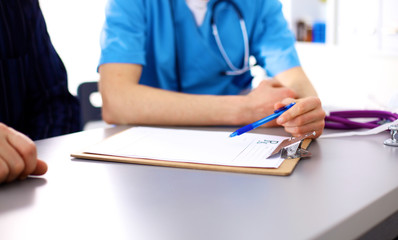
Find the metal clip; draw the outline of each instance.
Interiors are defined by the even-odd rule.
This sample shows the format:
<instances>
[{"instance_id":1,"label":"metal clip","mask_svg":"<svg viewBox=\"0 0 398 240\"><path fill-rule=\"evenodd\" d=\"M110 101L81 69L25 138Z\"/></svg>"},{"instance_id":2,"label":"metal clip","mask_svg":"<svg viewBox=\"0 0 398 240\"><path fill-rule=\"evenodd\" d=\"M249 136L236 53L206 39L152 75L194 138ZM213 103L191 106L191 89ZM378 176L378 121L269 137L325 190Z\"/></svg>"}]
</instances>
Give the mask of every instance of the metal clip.
<instances>
[{"instance_id":1,"label":"metal clip","mask_svg":"<svg viewBox=\"0 0 398 240\"><path fill-rule=\"evenodd\" d=\"M292 146L290 146L286 147L281 150L281 157L285 159L289 159L300 158L308 157L312 156L311 152L310 152L307 150L300 147L301 145L301 141L299 144L295 144ZM294 146L295 145L297 146Z\"/></svg>"},{"instance_id":2,"label":"metal clip","mask_svg":"<svg viewBox=\"0 0 398 240\"><path fill-rule=\"evenodd\" d=\"M315 131L312 132L298 137L292 137L288 139L286 139L273 151L271 155L281 152L281 157L287 159L300 158L305 157L309 157L312 155L311 154L308 150L301 148L302 139L303 140L311 136L315 136Z\"/></svg>"},{"instance_id":3,"label":"metal clip","mask_svg":"<svg viewBox=\"0 0 398 240\"><path fill-rule=\"evenodd\" d=\"M384 144L388 146L398 147L398 125L390 125L389 128L391 134L391 138L384 141Z\"/></svg>"}]
</instances>

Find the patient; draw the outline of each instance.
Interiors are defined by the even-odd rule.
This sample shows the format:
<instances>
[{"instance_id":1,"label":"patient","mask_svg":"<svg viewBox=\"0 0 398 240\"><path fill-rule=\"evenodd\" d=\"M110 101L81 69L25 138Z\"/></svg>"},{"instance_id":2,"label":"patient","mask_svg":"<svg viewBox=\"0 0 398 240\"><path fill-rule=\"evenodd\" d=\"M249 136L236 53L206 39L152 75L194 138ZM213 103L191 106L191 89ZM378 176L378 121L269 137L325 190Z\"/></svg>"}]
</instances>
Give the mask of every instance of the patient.
<instances>
[{"instance_id":1,"label":"patient","mask_svg":"<svg viewBox=\"0 0 398 240\"><path fill-rule=\"evenodd\" d=\"M80 130L80 113L78 101L68 91L66 70L61 60L55 50L50 40L38 0L0 0L0 7L0 147L0 183L23 179L30 175L43 175L47 170L46 163L37 159L36 146L32 141L73 132Z\"/></svg>"}]
</instances>

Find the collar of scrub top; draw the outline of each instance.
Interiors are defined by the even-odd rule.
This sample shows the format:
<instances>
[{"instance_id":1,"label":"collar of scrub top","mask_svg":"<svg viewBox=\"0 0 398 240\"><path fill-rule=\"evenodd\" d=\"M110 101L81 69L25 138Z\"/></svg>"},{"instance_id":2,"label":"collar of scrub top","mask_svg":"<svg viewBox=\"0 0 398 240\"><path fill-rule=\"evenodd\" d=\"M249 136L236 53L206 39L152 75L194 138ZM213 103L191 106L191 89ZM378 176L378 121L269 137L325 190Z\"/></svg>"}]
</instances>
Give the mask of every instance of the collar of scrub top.
<instances>
[{"instance_id":1,"label":"collar of scrub top","mask_svg":"<svg viewBox=\"0 0 398 240\"><path fill-rule=\"evenodd\" d=\"M398 114L392 112L377 110L351 110L349 111L336 111L330 112L329 116L325 116L325 128L334 129L353 129L366 128L371 129L381 125L387 122L392 122L398 119ZM356 118L369 118L374 119L366 122L360 121L362 122L351 120Z\"/></svg>"},{"instance_id":2,"label":"collar of scrub top","mask_svg":"<svg viewBox=\"0 0 398 240\"><path fill-rule=\"evenodd\" d=\"M219 0L213 4L212 9L211 21L212 31L214 37L219 50L221 53L223 58L227 64L230 69L231 70L223 72L223 74L233 76L240 75L250 70L249 61L249 50L248 35L246 25L242 14L238 6L233 2L229 0ZM234 65L229 58L222 44L214 17L216 8L218 4L223 3L221 2L225 2L232 6L238 16L243 38L244 44L244 62L242 68L239 68Z\"/></svg>"}]
</instances>

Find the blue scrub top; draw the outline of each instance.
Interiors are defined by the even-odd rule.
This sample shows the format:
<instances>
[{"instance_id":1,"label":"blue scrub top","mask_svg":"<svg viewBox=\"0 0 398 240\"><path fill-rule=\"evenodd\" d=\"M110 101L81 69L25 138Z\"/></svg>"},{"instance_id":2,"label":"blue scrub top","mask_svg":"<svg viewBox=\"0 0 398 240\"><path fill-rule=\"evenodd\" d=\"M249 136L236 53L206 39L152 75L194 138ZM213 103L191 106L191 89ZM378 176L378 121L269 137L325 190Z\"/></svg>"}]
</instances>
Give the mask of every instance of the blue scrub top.
<instances>
[{"instance_id":1,"label":"blue scrub top","mask_svg":"<svg viewBox=\"0 0 398 240\"><path fill-rule=\"evenodd\" d=\"M244 43L238 16L236 11L231 4L224 2L219 4L213 13L211 8L217 0L209 0L208 9L203 22L201 26L197 26L193 15L187 5L185 0L172 0L173 8L168 0L109 0L106 10L106 18L101 37L101 56L99 65L107 63L127 63L144 65L140 83L146 85L169 90L177 90L177 78L180 78L182 91L186 93L199 94L234 95L239 93L250 86L251 80L249 72L240 76L224 76L223 72L230 70L221 53L212 34L211 17L214 17L224 49L235 66L240 68L243 64L244 54ZM258 64L265 68L269 76L273 76L281 72L300 65L294 45L295 40L283 16L281 3L277 0L232 0L239 8L243 16L248 34L250 55L255 57ZM178 54L178 69L176 65L176 54Z\"/></svg>"}]
</instances>

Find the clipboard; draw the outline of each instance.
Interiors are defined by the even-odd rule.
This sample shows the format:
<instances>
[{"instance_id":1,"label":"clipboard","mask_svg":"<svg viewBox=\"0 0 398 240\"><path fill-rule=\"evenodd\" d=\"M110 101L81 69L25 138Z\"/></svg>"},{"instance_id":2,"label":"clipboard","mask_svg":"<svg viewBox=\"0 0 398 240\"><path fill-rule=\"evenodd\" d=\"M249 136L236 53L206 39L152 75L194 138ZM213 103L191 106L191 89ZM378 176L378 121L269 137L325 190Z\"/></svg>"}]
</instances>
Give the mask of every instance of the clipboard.
<instances>
[{"instance_id":1,"label":"clipboard","mask_svg":"<svg viewBox=\"0 0 398 240\"><path fill-rule=\"evenodd\" d=\"M143 159L127 157L119 157L80 152L71 154L71 156L75 158L84 159L115 162L147 165L169 167L194 169L205 170L220 171L242 173L272 175L287 176L291 174L300 160L300 158L285 159L279 168L269 168L247 167L239 167L231 166L215 165L195 163L176 162L148 159ZM311 139L304 139L301 144L301 148L306 149L308 148L311 142Z\"/></svg>"},{"instance_id":2,"label":"clipboard","mask_svg":"<svg viewBox=\"0 0 398 240\"><path fill-rule=\"evenodd\" d=\"M270 175L287 176L291 174L299 161L301 157L286 158L278 168L249 167L232 166L209 164L187 162L183 162L160 160L144 158L139 158L120 156L107 155L95 153L91 153L82 151L76 153L72 153L71 157L82 159L101 161L116 162L125 163L146 165L167 167L182 168L204 170L219 171L240 173L257 174ZM297 139L296 142L300 141L300 147L296 149L305 151L309 146L312 139L306 138L304 139Z\"/></svg>"}]
</instances>

